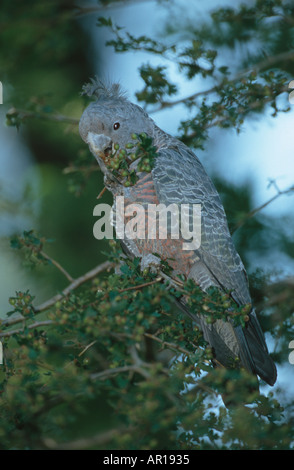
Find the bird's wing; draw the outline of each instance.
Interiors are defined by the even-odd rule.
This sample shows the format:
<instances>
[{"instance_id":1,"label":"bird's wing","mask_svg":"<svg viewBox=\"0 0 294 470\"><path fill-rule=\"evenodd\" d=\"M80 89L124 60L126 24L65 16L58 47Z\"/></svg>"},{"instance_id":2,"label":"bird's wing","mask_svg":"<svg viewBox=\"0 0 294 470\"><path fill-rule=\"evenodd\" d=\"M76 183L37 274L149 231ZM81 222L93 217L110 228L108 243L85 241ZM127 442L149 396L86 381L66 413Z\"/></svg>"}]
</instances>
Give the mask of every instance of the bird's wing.
<instances>
[{"instance_id":1,"label":"bird's wing","mask_svg":"<svg viewBox=\"0 0 294 470\"><path fill-rule=\"evenodd\" d=\"M214 286L231 291L232 298L240 305L247 304L251 302L246 273L242 262L236 250L230 234L224 209L216 189L195 154L183 144L179 143L173 147L160 149L152 172L153 181L159 202L168 205L172 203L178 204L201 204L201 244L199 249L195 250L196 260L190 271L190 276L199 286L205 290L210 286ZM272 385L276 379L276 368L269 355L263 333L253 309L250 314L250 318L245 328L235 327L226 319L217 321L211 325L207 324L202 316L197 314L194 318L203 331L205 338L215 350L216 358L227 368L237 356L240 360L243 367L259 376Z\"/></svg>"},{"instance_id":2,"label":"bird's wing","mask_svg":"<svg viewBox=\"0 0 294 470\"><path fill-rule=\"evenodd\" d=\"M230 234L224 209L217 191L200 162L192 151L182 144L175 148L161 149L158 153L152 173L154 184L160 204L201 204L201 244L198 250L195 264L192 268L190 275L201 287L205 289L212 285L232 291L232 296L238 304L245 304L251 302L247 279L243 264L236 250Z\"/></svg>"}]
</instances>

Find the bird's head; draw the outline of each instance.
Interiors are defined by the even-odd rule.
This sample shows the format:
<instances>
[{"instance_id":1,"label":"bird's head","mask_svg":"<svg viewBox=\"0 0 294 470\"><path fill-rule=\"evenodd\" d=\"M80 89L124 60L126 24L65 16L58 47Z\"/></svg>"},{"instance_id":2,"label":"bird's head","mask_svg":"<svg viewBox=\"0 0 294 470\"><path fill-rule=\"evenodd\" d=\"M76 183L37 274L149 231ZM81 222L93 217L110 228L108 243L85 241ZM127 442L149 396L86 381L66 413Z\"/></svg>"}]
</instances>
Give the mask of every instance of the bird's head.
<instances>
[{"instance_id":1,"label":"bird's head","mask_svg":"<svg viewBox=\"0 0 294 470\"><path fill-rule=\"evenodd\" d=\"M97 160L103 172L106 173L109 159L114 153L116 148L125 149L127 145L132 141L132 135L137 134L144 133L152 137L154 124L152 120L143 109L127 100L119 85L115 84L107 87L99 80L96 79L83 87L83 94L96 97L98 99L89 105L82 114L79 125L79 131L82 138L89 146L91 151Z\"/></svg>"}]
</instances>

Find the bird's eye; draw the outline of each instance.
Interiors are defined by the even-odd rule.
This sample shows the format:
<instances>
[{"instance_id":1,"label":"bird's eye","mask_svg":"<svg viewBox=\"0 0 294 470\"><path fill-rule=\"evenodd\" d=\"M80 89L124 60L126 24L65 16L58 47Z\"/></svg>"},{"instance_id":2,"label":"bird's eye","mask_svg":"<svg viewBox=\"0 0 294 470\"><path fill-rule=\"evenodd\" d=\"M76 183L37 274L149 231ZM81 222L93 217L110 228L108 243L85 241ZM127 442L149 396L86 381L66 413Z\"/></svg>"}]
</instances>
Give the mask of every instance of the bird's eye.
<instances>
[{"instance_id":1,"label":"bird's eye","mask_svg":"<svg viewBox=\"0 0 294 470\"><path fill-rule=\"evenodd\" d=\"M121 123L118 122L114 123L113 128L114 130L118 130L120 126L120 124Z\"/></svg>"}]
</instances>

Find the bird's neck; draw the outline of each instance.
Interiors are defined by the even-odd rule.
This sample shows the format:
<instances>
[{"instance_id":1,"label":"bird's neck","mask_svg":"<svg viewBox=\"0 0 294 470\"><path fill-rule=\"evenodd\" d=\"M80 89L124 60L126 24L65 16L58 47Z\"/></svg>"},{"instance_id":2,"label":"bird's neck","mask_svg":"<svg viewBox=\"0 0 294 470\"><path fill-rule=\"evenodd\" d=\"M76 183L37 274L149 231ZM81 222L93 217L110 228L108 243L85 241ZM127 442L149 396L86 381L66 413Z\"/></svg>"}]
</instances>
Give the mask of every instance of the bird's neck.
<instances>
[{"instance_id":1,"label":"bird's neck","mask_svg":"<svg viewBox=\"0 0 294 470\"><path fill-rule=\"evenodd\" d=\"M154 145L158 148L157 149L167 148L171 146L173 144L173 140L177 140L170 135L162 130L157 126L155 124L154 129L153 137L154 141Z\"/></svg>"}]
</instances>

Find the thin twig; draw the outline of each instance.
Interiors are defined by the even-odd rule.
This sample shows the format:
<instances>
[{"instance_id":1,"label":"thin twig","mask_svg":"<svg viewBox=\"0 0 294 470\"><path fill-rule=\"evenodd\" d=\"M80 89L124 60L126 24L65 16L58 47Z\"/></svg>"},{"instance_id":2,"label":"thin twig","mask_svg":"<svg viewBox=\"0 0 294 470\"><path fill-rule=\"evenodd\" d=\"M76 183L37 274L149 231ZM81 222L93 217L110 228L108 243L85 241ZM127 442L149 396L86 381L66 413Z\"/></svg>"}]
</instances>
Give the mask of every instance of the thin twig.
<instances>
[{"instance_id":1,"label":"thin twig","mask_svg":"<svg viewBox=\"0 0 294 470\"><path fill-rule=\"evenodd\" d=\"M218 90L221 86L222 85L218 85L211 87L212 88L197 92L183 98L180 98L176 100L170 101L162 101L159 106L149 110L149 114L155 113L174 106L188 102L195 101L196 98L200 96L204 96L212 93Z\"/></svg>"},{"instance_id":2,"label":"thin twig","mask_svg":"<svg viewBox=\"0 0 294 470\"><path fill-rule=\"evenodd\" d=\"M260 71L277 63L285 60L289 60L294 59L294 54L293 50L269 57L259 63L252 66L239 72L232 78L225 83L228 84L232 84L248 75L248 73L253 72L259 73ZM168 108L187 102L195 101L196 98L200 96L205 96L217 92L218 89L222 88L223 84L219 82L219 84L212 87L208 89L194 93L188 96L172 101L162 101L158 107L153 109L149 111L150 114L161 111ZM280 92L283 92L287 90L287 88L283 87Z\"/></svg>"},{"instance_id":3,"label":"thin twig","mask_svg":"<svg viewBox=\"0 0 294 470\"><path fill-rule=\"evenodd\" d=\"M108 443L115 438L123 435L128 432L134 432L134 427L122 427L115 428L88 438L83 438L68 442L62 443L57 443L53 438L47 438L43 439L43 444L48 448L54 450L80 450L104 445Z\"/></svg>"},{"instance_id":4,"label":"thin twig","mask_svg":"<svg viewBox=\"0 0 294 470\"><path fill-rule=\"evenodd\" d=\"M266 207L281 196L284 195L288 194L292 192L294 193L294 186L292 186L287 189L282 191L278 190L277 194L272 197L267 201L261 205L254 209L248 213L236 224L232 230L232 234L233 233L247 222L247 220L255 216L255 215Z\"/></svg>"},{"instance_id":5,"label":"thin twig","mask_svg":"<svg viewBox=\"0 0 294 470\"><path fill-rule=\"evenodd\" d=\"M276 98L273 96L267 96L269 97L264 97L262 101L258 99L255 101L248 104L246 108L246 112L248 112L248 110L253 110L257 109L266 104L271 102ZM206 125L205 125L203 129L206 130L220 125L224 122L229 120L229 117L226 115L214 120L213 120ZM184 137L188 139L192 139L198 136L199 131L194 131ZM282 86L278 93L282 93L288 91L288 87L286 86ZM239 111L239 114L241 114L241 111Z\"/></svg>"},{"instance_id":6,"label":"thin twig","mask_svg":"<svg viewBox=\"0 0 294 470\"><path fill-rule=\"evenodd\" d=\"M40 251L40 254L57 268L71 283L72 281L73 283L74 279L58 262L48 255L43 251Z\"/></svg>"},{"instance_id":7,"label":"thin twig","mask_svg":"<svg viewBox=\"0 0 294 470\"><path fill-rule=\"evenodd\" d=\"M25 110L12 107L7 113L7 117L12 117L16 116L20 118L21 120L29 118L32 119L42 119L48 121L53 121L66 123L70 124L77 125L79 124L79 120L78 118L74 118L57 113L48 113L33 111Z\"/></svg>"},{"instance_id":8,"label":"thin twig","mask_svg":"<svg viewBox=\"0 0 294 470\"><path fill-rule=\"evenodd\" d=\"M50 320L43 320L45 321L36 322L30 325L26 326L27 329L33 329L38 328L44 326L52 325L54 321ZM11 330L4 332L0 333L0 337L8 337L13 335L22 333L24 332L24 328L18 328L20 329ZM23 319L19 319L19 321L23 321Z\"/></svg>"},{"instance_id":9,"label":"thin twig","mask_svg":"<svg viewBox=\"0 0 294 470\"><path fill-rule=\"evenodd\" d=\"M98 340L95 340L93 341L84 348L78 355L78 357L80 357L91 347L98 342L96 341Z\"/></svg>"},{"instance_id":10,"label":"thin twig","mask_svg":"<svg viewBox=\"0 0 294 470\"><path fill-rule=\"evenodd\" d=\"M101 171L100 167L96 164L97 165L85 166L73 166L71 165L63 169L63 174L68 174L78 172L85 172L90 174L91 173L95 171Z\"/></svg>"},{"instance_id":11,"label":"thin twig","mask_svg":"<svg viewBox=\"0 0 294 470\"><path fill-rule=\"evenodd\" d=\"M58 301L69 294L72 291L78 287L102 272L113 267L114 263L107 261L89 271L85 274L76 279L59 294L46 301L42 304L34 308L35 313L38 313L47 309L52 306Z\"/></svg>"},{"instance_id":12,"label":"thin twig","mask_svg":"<svg viewBox=\"0 0 294 470\"><path fill-rule=\"evenodd\" d=\"M149 378L150 374L146 371L145 372L142 368L135 364L131 364L131 365L124 366L111 369L108 369L101 372L91 374L90 377L91 380L105 380L111 376L126 372L136 372L143 376L145 378Z\"/></svg>"},{"instance_id":13,"label":"thin twig","mask_svg":"<svg viewBox=\"0 0 294 470\"><path fill-rule=\"evenodd\" d=\"M138 285L129 287L124 289L120 289L119 292L120 293L132 290L140 289L148 286L153 285L162 281L162 278L160 277L161 278L157 278L153 281L147 282L143 284Z\"/></svg>"},{"instance_id":14,"label":"thin twig","mask_svg":"<svg viewBox=\"0 0 294 470\"><path fill-rule=\"evenodd\" d=\"M172 278L161 271L159 271L159 275L168 282L170 286L172 286L177 289L178 289L178 291L180 286L182 288L184 285L183 281L182 281L178 279L172 279Z\"/></svg>"},{"instance_id":15,"label":"thin twig","mask_svg":"<svg viewBox=\"0 0 294 470\"><path fill-rule=\"evenodd\" d=\"M135 4L136 5L140 3L146 3L155 0L119 0L121 1L112 2L108 4L103 4L101 3L97 5L79 6L75 5L75 9L79 10L75 13L76 18L77 17L78 17L89 14L96 13L102 11L106 11L112 9L119 8Z\"/></svg>"},{"instance_id":16,"label":"thin twig","mask_svg":"<svg viewBox=\"0 0 294 470\"><path fill-rule=\"evenodd\" d=\"M100 192L97 197L97 199L100 199L107 190L108 189L104 186L102 190Z\"/></svg>"},{"instance_id":17,"label":"thin twig","mask_svg":"<svg viewBox=\"0 0 294 470\"><path fill-rule=\"evenodd\" d=\"M85 274L74 280L63 290L61 294L57 294L48 300L38 306L34 307L34 313L37 314L49 308L54 305L58 301L69 294L69 293L83 284L89 280L93 278L102 272L111 268L114 266L114 263L107 261L97 266L93 269L89 271ZM2 320L1 325L7 327L25 320L25 316L21 315L20 316L6 319Z\"/></svg>"},{"instance_id":18,"label":"thin twig","mask_svg":"<svg viewBox=\"0 0 294 470\"><path fill-rule=\"evenodd\" d=\"M187 350L173 343L170 343L166 341L162 340L156 336L152 334L148 333L144 333L144 336L153 340L159 343L164 347L175 350L189 356L192 353Z\"/></svg>"}]
</instances>

